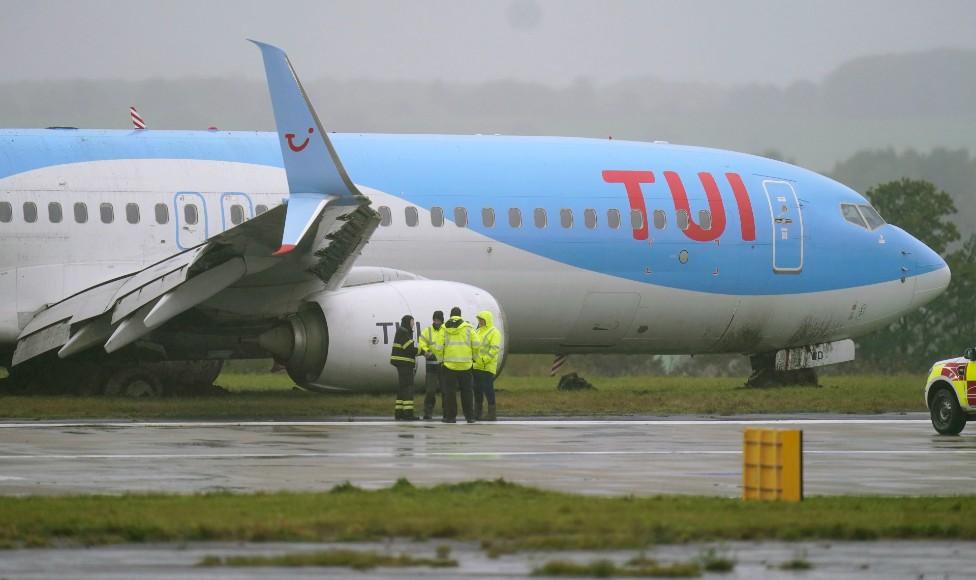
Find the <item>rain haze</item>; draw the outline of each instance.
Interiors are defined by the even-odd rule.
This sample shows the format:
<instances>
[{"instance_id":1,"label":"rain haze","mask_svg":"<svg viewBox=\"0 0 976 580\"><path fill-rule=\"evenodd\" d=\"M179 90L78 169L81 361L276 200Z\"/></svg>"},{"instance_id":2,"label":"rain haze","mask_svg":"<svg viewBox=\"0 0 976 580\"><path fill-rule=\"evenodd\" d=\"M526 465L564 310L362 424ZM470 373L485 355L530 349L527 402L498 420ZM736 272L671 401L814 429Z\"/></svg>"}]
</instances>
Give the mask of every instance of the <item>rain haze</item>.
<instances>
[{"instance_id":1,"label":"rain haze","mask_svg":"<svg viewBox=\"0 0 976 580\"><path fill-rule=\"evenodd\" d=\"M898 1L778 1L700 2L505 0L463 3L452 0L423 2L373 1L356 2L156 1L128 2L1 2L0 47L7 57L0 71L0 126L128 127L127 106L136 104L153 129L271 129L273 125L258 51L244 41L254 37L286 48L329 129L340 131L544 134L673 141L777 156L828 173L860 151L891 148L894 152L973 149L976 104L976 7L965 1L918 2Z\"/></svg>"}]
</instances>

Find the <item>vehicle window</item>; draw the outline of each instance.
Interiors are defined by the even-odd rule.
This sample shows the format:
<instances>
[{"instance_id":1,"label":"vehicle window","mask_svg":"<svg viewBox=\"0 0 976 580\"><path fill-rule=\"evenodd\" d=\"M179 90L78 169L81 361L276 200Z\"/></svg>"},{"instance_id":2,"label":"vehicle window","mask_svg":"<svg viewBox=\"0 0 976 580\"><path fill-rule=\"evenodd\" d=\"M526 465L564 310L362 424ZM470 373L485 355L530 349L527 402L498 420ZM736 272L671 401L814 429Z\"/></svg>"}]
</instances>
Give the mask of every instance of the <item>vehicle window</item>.
<instances>
[{"instance_id":1,"label":"vehicle window","mask_svg":"<svg viewBox=\"0 0 976 580\"><path fill-rule=\"evenodd\" d=\"M187 225L194 225L198 224L199 218L198 207L194 204L185 204L184 207L184 220Z\"/></svg>"},{"instance_id":2,"label":"vehicle window","mask_svg":"<svg viewBox=\"0 0 976 580\"><path fill-rule=\"evenodd\" d=\"M667 224L667 215L665 211L659 209L653 211L653 217L654 227L659 230L663 230Z\"/></svg>"},{"instance_id":3,"label":"vehicle window","mask_svg":"<svg viewBox=\"0 0 976 580\"><path fill-rule=\"evenodd\" d=\"M508 217L509 225L514 228L520 228L522 224L522 218L520 209L516 208L510 208L508 211Z\"/></svg>"},{"instance_id":4,"label":"vehicle window","mask_svg":"<svg viewBox=\"0 0 976 580\"><path fill-rule=\"evenodd\" d=\"M76 202L73 208L74 218L76 223L86 223L88 220L88 212L87 205L82 202Z\"/></svg>"},{"instance_id":5,"label":"vehicle window","mask_svg":"<svg viewBox=\"0 0 976 580\"><path fill-rule=\"evenodd\" d=\"M244 207L239 204L233 204L230 209L230 213L231 223L234 225L238 225L242 223L245 219L245 214Z\"/></svg>"},{"instance_id":6,"label":"vehicle window","mask_svg":"<svg viewBox=\"0 0 976 580\"><path fill-rule=\"evenodd\" d=\"M572 210L567 208L560 209L560 223L563 228L571 228L573 225L573 214Z\"/></svg>"},{"instance_id":7,"label":"vehicle window","mask_svg":"<svg viewBox=\"0 0 976 580\"><path fill-rule=\"evenodd\" d=\"M392 221L392 212L388 206L378 206L378 212L380 215L380 225L386 227L391 225Z\"/></svg>"},{"instance_id":8,"label":"vehicle window","mask_svg":"<svg viewBox=\"0 0 976 580\"><path fill-rule=\"evenodd\" d=\"M633 209L630 213L630 217L631 225L632 229L637 230L642 229L644 225L643 220L643 216L640 210Z\"/></svg>"},{"instance_id":9,"label":"vehicle window","mask_svg":"<svg viewBox=\"0 0 976 580\"><path fill-rule=\"evenodd\" d=\"M60 203L56 202L50 202L48 205L48 211L49 221L52 223L60 223L62 220L62 207Z\"/></svg>"},{"instance_id":10,"label":"vehicle window","mask_svg":"<svg viewBox=\"0 0 976 580\"><path fill-rule=\"evenodd\" d=\"M430 213L431 222L432 226L437 227L442 227L444 223L444 212L443 208L439 207L432 207Z\"/></svg>"},{"instance_id":11,"label":"vehicle window","mask_svg":"<svg viewBox=\"0 0 976 580\"><path fill-rule=\"evenodd\" d=\"M702 230L711 230L711 215L709 210L699 210L699 224Z\"/></svg>"},{"instance_id":12,"label":"vehicle window","mask_svg":"<svg viewBox=\"0 0 976 580\"><path fill-rule=\"evenodd\" d=\"M100 214L100 218L102 222L108 224L114 222L114 207L109 203L103 203L99 205Z\"/></svg>"},{"instance_id":13,"label":"vehicle window","mask_svg":"<svg viewBox=\"0 0 976 580\"><path fill-rule=\"evenodd\" d=\"M482 222L484 226L490 228L494 226L495 220L495 214L493 208L484 208L481 210Z\"/></svg>"},{"instance_id":14,"label":"vehicle window","mask_svg":"<svg viewBox=\"0 0 976 580\"><path fill-rule=\"evenodd\" d=\"M454 210L454 219L456 227L466 227L468 221L467 212L466 208L462 207L456 207Z\"/></svg>"},{"instance_id":15,"label":"vehicle window","mask_svg":"<svg viewBox=\"0 0 976 580\"><path fill-rule=\"evenodd\" d=\"M617 229L620 227L621 219L620 211L617 209L609 209L607 212L607 225L612 229Z\"/></svg>"},{"instance_id":16,"label":"vehicle window","mask_svg":"<svg viewBox=\"0 0 976 580\"><path fill-rule=\"evenodd\" d=\"M885 220L880 215L872 206L866 205L860 205L859 208L869 228L873 230L886 224Z\"/></svg>"},{"instance_id":17,"label":"vehicle window","mask_svg":"<svg viewBox=\"0 0 976 580\"><path fill-rule=\"evenodd\" d=\"M687 230L689 226L689 215L687 211L682 209L676 212L676 223L677 227L681 230Z\"/></svg>"},{"instance_id":18,"label":"vehicle window","mask_svg":"<svg viewBox=\"0 0 976 580\"><path fill-rule=\"evenodd\" d=\"M156 222L158 224L164 224L168 223L169 219L169 215L168 206L162 203L157 203L159 204L155 204L154 210Z\"/></svg>"},{"instance_id":19,"label":"vehicle window","mask_svg":"<svg viewBox=\"0 0 976 580\"><path fill-rule=\"evenodd\" d=\"M12 221L12 205L8 202L0 202L0 222L4 223L8 223Z\"/></svg>"},{"instance_id":20,"label":"vehicle window","mask_svg":"<svg viewBox=\"0 0 976 580\"><path fill-rule=\"evenodd\" d=\"M140 219L140 209L138 205L134 203L128 203L125 208L126 218L127 222L131 224L135 224L139 223Z\"/></svg>"},{"instance_id":21,"label":"vehicle window","mask_svg":"<svg viewBox=\"0 0 976 580\"><path fill-rule=\"evenodd\" d=\"M268 210L268 206L263 204L258 204L255 208L256 215L262 215L262 214L267 212Z\"/></svg>"},{"instance_id":22,"label":"vehicle window","mask_svg":"<svg viewBox=\"0 0 976 580\"><path fill-rule=\"evenodd\" d=\"M547 211L543 208L535 208L533 212L533 220L535 227L540 228L545 228L547 225Z\"/></svg>"},{"instance_id":23,"label":"vehicle window","mask_svg":"<svg viewBox=\"0 0 976 580\"><path fill-rule=\"evenodd\" d=\"M25 202L23 205L23 213L25 222L29 223L33 223L37 221L38 213L36 204L32 202Z\"/></svg>"},{"instance_id":24,"label":"vehicle window","mask_svg":"<svg viewBox=\"0 0 976 580\"><path fill-rule=\"evenodd\" d=\"M419 214L418 209L414 206L409 206L405 208L405 222L408 227L416 227L419 222Z\"/></svg>"},{"instance_id":25,"label":"vehicle window","mask_svg":"<svg viewBox=\"0 0 976 580\"><path fill-rule=\"evenodd\" d=\"M595 209L585 209L584 214L584 221L585 225L588 229L592 229L596 228L597 224L597 213Z\"/></svg>"},{"instance_id":26,"label":"vehicle window","mask_svg":"<svg viewBox=\"0 0 976 580\"><path fill-rule=\"evenodd\" d=\"M841 211L845 220L860 227L867 228L866 224L863 217L854 204L841 204Z\"/></svg>"}]
</instances>

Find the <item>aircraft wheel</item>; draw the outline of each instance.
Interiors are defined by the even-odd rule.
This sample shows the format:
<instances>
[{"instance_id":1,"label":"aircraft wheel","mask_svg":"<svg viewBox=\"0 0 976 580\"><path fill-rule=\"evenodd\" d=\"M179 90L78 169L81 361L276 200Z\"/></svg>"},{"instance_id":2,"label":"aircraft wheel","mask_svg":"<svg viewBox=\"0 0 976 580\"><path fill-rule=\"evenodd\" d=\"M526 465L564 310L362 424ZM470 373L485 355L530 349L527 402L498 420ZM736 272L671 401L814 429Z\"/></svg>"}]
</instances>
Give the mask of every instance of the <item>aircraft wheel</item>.
<instances>
[{"instance_id":1,"label":"aircraft wheel","mask_svg":"<svg viewBox=\"0 0 976 580\"><path fill-rule=\"evenodd\" d=\"M961 408L953 392L949 388L940 387L933 396L929 406L931 419L933 426L938 433L944 435L958 435L966 425L967 417Z\"/></svg>"},{"instance_id":2,"label":"aircraft wheel","mask_svg":"<svg viewBox=\"0 0 976 580\"><path fill-rule=\"evenodd\" d=\"M106 382L104 391L105 395L136 398L153 398L162 396L163 390L161 382L155 374L138 368L123 368L113 373Z\"/></svg>"}]
</instances>

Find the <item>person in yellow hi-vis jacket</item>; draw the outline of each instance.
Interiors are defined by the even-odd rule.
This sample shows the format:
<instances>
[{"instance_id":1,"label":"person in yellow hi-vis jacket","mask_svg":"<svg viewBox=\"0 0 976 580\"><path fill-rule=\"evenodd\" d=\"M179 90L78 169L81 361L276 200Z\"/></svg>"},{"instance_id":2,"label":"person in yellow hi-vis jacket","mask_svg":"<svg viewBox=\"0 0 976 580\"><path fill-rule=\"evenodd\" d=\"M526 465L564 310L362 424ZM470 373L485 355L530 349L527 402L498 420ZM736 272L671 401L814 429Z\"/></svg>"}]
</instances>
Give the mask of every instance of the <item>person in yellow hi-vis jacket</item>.
<instances>
[{"instance_id":1,"label":"person in yellow hi-vis jacket","mask_svg":"<svg viewBox=\"0 0 976 580\"><path fill-rule=\"evenodd\" d=\"M451 316L445 324L443 365L441 377L443 416L442 422L455 424L457 415L457 401L455 393L460 390L463 413L467 422L472 424L476 421L473 408L472 378L471 371L475 359L478 355L480 347L474 328L461 318L461 311L458 306L451 309Z\"/></svg>"},{"instance_id":2,"label":"person in yellow hi-vis jacket","mask_svg":"<svg viewBox=\"0 0 976 580\"><path fill-rule=\"evenodd\" d=\"M426 359L426 376L423 420L431 420L433 411L436 404L436 394L441 391L441 369L444 353L444 315L442 311L438 310L433 313L432 324L423 330L418 340L422 352Z\"/></svg>"},{"instance_id":3,"label":"person in yellow hi-vis jacket","mask_svg":"<svg viewBox=\"0 0 976 580\"><path fill-rule=\"evenodd\" d=\"M477 317L478 325L476 332L480 345L479 354L474 361L473 370L475 405L475 415L478 420L496 421L496 404L494 384L494 379L497 372L498 359L503 342L502 332L493 323L493 316L490 311L485 310L478 313ZM487 399L487 412L482 414L484 399Z\"/></svg>"}]
</instances>

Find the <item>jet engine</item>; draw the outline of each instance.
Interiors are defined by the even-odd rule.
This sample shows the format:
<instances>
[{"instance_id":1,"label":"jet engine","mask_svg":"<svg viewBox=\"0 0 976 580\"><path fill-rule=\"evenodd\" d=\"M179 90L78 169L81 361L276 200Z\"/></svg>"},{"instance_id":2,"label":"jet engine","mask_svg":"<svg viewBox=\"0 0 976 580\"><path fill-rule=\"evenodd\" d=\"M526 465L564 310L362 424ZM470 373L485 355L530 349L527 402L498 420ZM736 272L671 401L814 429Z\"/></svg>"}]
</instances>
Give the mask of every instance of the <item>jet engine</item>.
<instances>
[{"instance_id":1,"label":"jet engine","mask_svg":"<svg viewBox=\"0 0 976 580\"><path fill-rule=\"evenodd\" d=\"M300 386L309 390L330 391L382 392L396 390L397 374L389 359L396 328L403 315L412 315L416 322L415 339L419 330L430 324L432 313L441 309L447 318L452 307L459 306L465 319L475 325L477 312L488 309L493 315L495 324L504 334L505 326L504 315L496 299L485 290L461 283L429 280L404 280L350 286L309 296L300 310L280 325L259 336L259 345L273 354L277 361L285 365L290 377ZM422 385L425 378L423 359L419 357L416 384Z\"/></svg>"}]
</instances>

